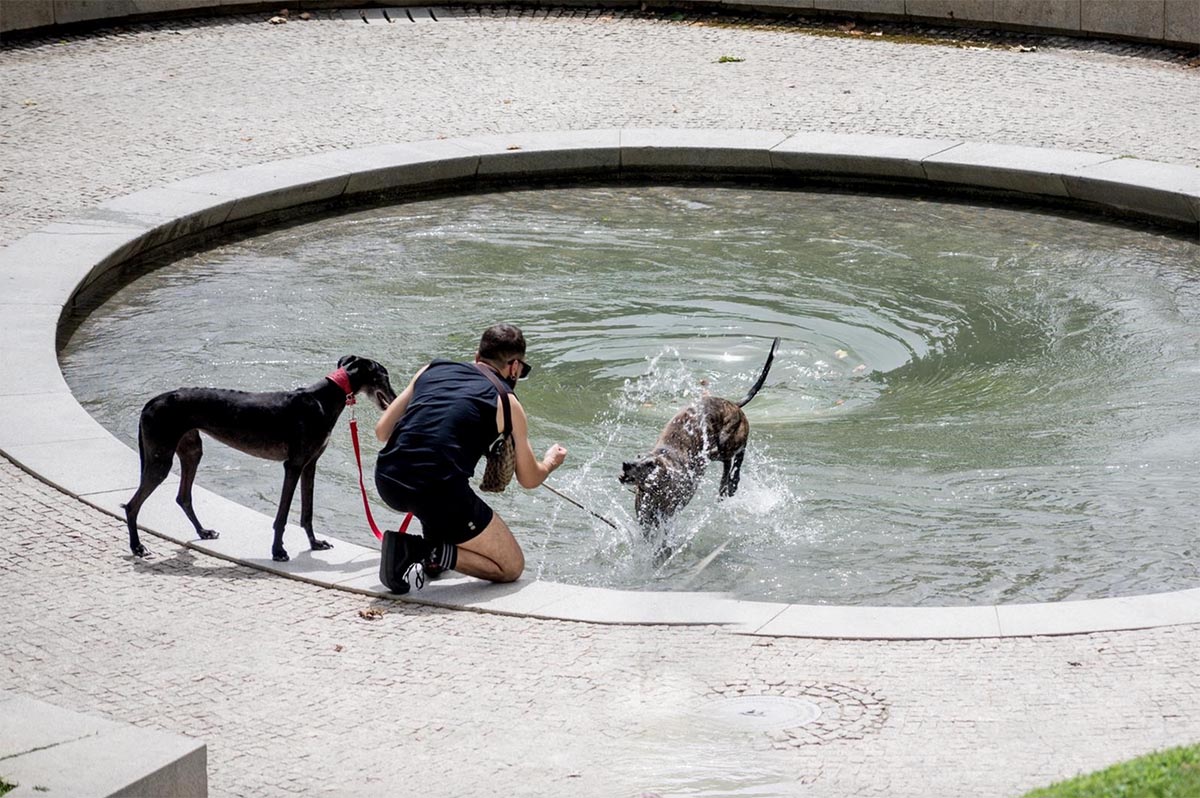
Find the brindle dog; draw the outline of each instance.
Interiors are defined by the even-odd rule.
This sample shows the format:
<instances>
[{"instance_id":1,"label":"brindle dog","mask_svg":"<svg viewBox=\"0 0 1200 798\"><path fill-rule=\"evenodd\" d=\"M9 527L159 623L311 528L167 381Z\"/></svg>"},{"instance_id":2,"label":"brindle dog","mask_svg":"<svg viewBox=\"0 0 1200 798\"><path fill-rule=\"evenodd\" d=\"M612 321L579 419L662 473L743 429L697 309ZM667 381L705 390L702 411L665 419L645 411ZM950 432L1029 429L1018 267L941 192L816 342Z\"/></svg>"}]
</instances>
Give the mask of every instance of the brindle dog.
<instances>
[{"instance_id":1,"label":"brindle dog","mask_svg":"<svg viewBox=\"0 0 1200 798\"><path fill-rule=\"evenodd\" d=\"M719 490L719 497L733 496L737 490L749 431L749 423L742 409L757 393L764 383L780 341L775 338L761 373L745 398L737 403L721 398L706 395L697 403L684 408L668 422L651 451L639 459L625 462L618 482L635 487L635 516L643 529L648 530L662 524L692 500L709 460L721 460L724 467Z\"/></svg>"}]
</instances>

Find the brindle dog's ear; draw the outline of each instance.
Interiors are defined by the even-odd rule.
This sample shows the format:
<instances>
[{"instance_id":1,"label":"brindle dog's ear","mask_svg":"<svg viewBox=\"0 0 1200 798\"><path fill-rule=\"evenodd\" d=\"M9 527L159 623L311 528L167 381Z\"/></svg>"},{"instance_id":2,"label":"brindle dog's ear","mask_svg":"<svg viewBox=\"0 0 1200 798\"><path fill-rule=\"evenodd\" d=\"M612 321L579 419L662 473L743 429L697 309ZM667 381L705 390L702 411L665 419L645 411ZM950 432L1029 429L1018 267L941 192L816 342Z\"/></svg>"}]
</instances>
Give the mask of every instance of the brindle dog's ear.
<instances>
[{"instance_id":1,"label":"brindle dog's ear","mask_svg":"<svg viewBox=\"0 0 1200 798\"><path fill-rule=\"evenodd\" d=\"M338 360L337 365L340 368L346 368L350 365L359 360L358 356L354 355L345 355Z\"/></svg>"},{"instance_id":2,"label":"brindle dog's ear","mask_svg":"<svg viewBox=\"0 0 1200 798\"><path fill-rule=\"evenodd\" d=\"M627 461L623 463L621 476L619 477L619 481L626 484L642 482L653 470L654 462L651 458L634 461Z\"/></svg>"}]
</instances>

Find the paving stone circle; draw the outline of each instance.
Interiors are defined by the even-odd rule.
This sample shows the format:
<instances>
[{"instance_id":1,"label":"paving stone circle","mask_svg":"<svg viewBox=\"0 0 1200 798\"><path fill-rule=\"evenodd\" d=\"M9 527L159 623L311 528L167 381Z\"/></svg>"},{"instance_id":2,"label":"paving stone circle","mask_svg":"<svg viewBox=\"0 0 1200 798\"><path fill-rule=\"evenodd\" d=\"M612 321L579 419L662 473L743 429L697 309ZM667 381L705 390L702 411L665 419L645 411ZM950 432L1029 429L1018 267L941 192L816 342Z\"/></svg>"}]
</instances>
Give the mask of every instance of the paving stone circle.
<instances>
[{"instance_id":1,"label":"paving stone circle","mask_svg":"<svg viewBox=\"0 0 1200 798\"><path fill-rule=\"evenodd\" d=\"M725 724L727 728L765 735L772 747L779 749L823 744L838 740L856 740L879 731L888 719L887 703L880 693L863 687L837 683L810 681L769 683L745 681L712 685L700 715L709 722Z\"/></svg>"}]
</instances>

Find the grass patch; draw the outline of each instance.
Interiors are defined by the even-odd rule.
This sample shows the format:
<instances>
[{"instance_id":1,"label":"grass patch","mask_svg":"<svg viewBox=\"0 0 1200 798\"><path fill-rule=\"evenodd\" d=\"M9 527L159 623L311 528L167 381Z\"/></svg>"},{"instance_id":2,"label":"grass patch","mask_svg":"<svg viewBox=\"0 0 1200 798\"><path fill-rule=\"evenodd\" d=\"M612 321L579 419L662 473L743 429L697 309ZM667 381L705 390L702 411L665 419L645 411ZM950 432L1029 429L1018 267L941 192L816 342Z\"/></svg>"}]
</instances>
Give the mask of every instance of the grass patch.
<instances>
[{"instance_id":1,"label":"grass patch","mask_svg":"<svg viewBox=\"0 0 1200 798\"><path fill-rule=\"evenodd\" d=\"M1193 798L1200 795L1200 745L1191 745L1152 753L1091 774L1084 775L1027 793L1025 798Z\"/></svg>"},{"instance_id":2,"label":"grass patch","mask_svg":"<svg viewBox=\"0 0 1200 798\"><path fill-rule=\"evenodd\" d=\"M0 797L15 789L16 785L12 784L8 782L2 777L0 777Z\"/></svg>"},{"instance_id":3,"label":"grass patch","mask_svg":"<svg viewBox=\"0 0 1200 798\"><path fill-rule=\"evenodd\" d=\"M716 63L739 63L744 61L745 59L740 57L724 55L719 57Z\"/></svg>"}]
</instances>

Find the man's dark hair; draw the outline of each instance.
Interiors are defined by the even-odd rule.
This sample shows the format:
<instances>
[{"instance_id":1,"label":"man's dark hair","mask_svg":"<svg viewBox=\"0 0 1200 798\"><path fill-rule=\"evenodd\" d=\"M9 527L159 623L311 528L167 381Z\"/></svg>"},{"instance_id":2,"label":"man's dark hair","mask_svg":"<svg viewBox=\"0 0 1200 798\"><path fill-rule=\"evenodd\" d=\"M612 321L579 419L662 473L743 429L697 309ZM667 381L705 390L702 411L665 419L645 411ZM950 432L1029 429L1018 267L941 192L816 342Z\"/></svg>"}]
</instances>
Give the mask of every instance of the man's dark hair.
<instances>
[{"instance_id":1,"label":"man's dark hair","mask_svg":"<svg viewBox=\"0 0 1200 798\"><path fill-rule=\"evenodd\" d=\"M500 323L487 328L482 335L479 346L479 355L482 360L488 361L496 365L502 365L516 358L524 357L526 350L526 343L521 330L512 324Z\"/></svg>"}]
</instances>

